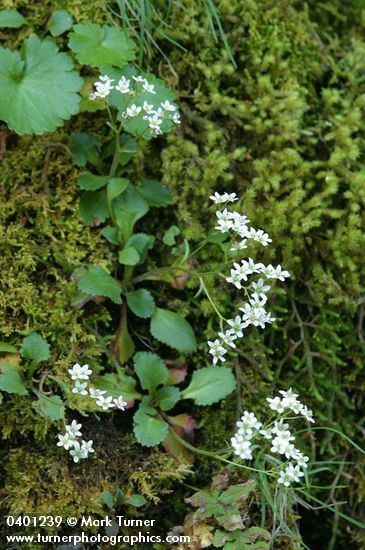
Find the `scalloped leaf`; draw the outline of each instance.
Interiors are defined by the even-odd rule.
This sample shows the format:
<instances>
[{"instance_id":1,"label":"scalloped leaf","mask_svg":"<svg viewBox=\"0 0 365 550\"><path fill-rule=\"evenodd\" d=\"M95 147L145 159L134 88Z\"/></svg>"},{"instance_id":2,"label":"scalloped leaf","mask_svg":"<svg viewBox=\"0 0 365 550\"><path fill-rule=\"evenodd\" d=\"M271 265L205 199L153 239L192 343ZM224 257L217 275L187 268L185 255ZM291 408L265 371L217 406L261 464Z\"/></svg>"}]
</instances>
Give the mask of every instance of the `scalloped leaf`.
<instances>
[{"instance_id":1,"label":"scalloped leaf","mask_svg":"<svg viewBox=\"0 0 365 550\"><path fill-rule=\"evenodd\" d=\"M15 9L4 9L0 11L0 28L18 28L23 25L27 23L26 19Z\"/></svg>"},{"instance_id":2,"label":"scalloped leaf","mask_svg":"<svg viewBox=\"0 0 365 550\"><path fill-rule=\"evenodd\" d=\"M149 406L149 398L144 398L134 416L133 422L134 424L134 433L138 442L144 446L149 447L157 445L163 441L168 433L169 427L167 423L156 417L157 411Z\"/></svg>"},{"instance_id":3,"label":"scalloped leaf","mask_svg":"<svg viewBox=\"0 0 365 550\"><path fill-rule=\"evenodd\" d=\"M26 395L28 392L26 388L24 380L22 378L16 365L8 363L0 363L0 390L9 393L14 393L20 395Z\"/></svg>"},{"instance_id":4,"label":"scalloped leaf","mask_svg":"<svg viewBox=\"0 0 365 550\"><path fill-rule=\"evenodd\" d=\"M10 128L20 135L33 133L38 134L54 130L73 115L79 111L80 96L77 92L82 88L83 80L73 68L73 61L66 53L60 53L56 45L49 39L41 40L37 37L33 36L25 40L21 52L13 52L5 48L0 48L0 118L6 122Z\"/></svg>"},{"instance_id":5,"label":"scalloped leaf","mask_svg":"<svg viewBox=\"0 0 365 550\"><path fill-rule=\"evenodd\" d=\"M180 389L174 386L164 387L159 389L156 393L156 398L158 402L159 406L163 411L167 411L173 408L180 399Z\"/></svg>"},{"instance_id":6,"label":"scalloped leaf","mask_svg":"<svg viewBox=\"0 0 365 550\"><path fill-rule=\"evenodd\" d=\"M30 334L23 339L22 345L20 349L20 352L23 358L31 360L37 363L48 360L50 357L50 348L48 343L42 336L35 332Z\"/></svg>"},{"instance_id":7,"label":"scalloped leaf","mask_svg":"<svg viewBox=\"0 0 365 550\"><path fill-rule=\"evenodd\" d=\"M154 299L152 295L148 290L144 289L139 289L133 292L132 292L127 295L127 302L128 306L133 312L137 316L141 318L150 318L155 310L155 304Z\"/></svg>"},{"instance_id":8,"label":"scalloped leaf","mask_svg":"<svg viewBox=\"0 0 365 550\"><path fill-rule=\"evenodd\" d=\"M219 401L231 393L232 393L236 386L236 382L231 369L224 367L213 366L204 368L194 371L191 381L188 387L181 392L181 399L193 399L195 404L203 406L210 405Z\"/></svg>"},{"instance_id":9,"label":"scalloped leaf","mask_svg":"<svg viewBox=\"0 0 365 550\"><path fill-rule=\"evenodd\" d=\"M92 266L83 274L78 282L78 289L87 294L93 296L102 296L110 298L115 304L122 304L121 293L121 286L118 280L117 280L108 273L100 266Z\"/></svg>"},{"instance_id":10,"label":"scalloped leaf","mask_svg":"<svg viewBox=\"0 0 365 550\"><path fill-rule=\"evenodd\" d=\"M134 367L142 388L151 392L154 392L157 387L165 383L168 378L168 370L163 360L156 354L149 352L137 352L134 357Z\"/></svg>"},{"instance_id":11,"label":"scalloped leaf","mask_svg":"<svg viewBox=\"0 0 365 550\"><path fill-rule=\"evenodd\" d=\"M196 340L191 325L183 318L174 312L159 308L157 308L151 319L150 332L159 341L183 353L193 353L196 349Z\"/></svg>"},{"instance_id":12,"label":"scalloped leaf","mask_svg":"<svg viewBox=\"0 0 365 550\"><path fill-rule=\"evenodd\" d=\"M73 18L67 10L60 9L62 10L55 10L52 15L48 27L50 32L54 37L63 34L67 30L71 28L73 24Z\"/></svg>"},{"instance_id":13,"label":"scalloped leaf","mask_svg":"<svg viewBox=\"0 0 365 550\"><path fill-rule=\"evenodd\" d=\"M78 24L73 27L73 32L70 33L69 44L70 49L74 52L76 57L80 63L100 68L106 65L110 65L119 67L123 67L127 62L132 61L135 57L135 45L125 32L115 27L88 22Z\"/></svg>"},{"instance_id":14,"label":"scalloped leaf","mask_svg":"<svg viewBox=\"0 0 365 550\"><path fill-rule=\"evenodd\" d=\"M64 417L65 408L64 403L61 398L57 395L48 396L44 395L40 395L38 401L33 401L32 406L37 413L41 416L52 421L62 420Z\"/></svg>"}]
</instances>

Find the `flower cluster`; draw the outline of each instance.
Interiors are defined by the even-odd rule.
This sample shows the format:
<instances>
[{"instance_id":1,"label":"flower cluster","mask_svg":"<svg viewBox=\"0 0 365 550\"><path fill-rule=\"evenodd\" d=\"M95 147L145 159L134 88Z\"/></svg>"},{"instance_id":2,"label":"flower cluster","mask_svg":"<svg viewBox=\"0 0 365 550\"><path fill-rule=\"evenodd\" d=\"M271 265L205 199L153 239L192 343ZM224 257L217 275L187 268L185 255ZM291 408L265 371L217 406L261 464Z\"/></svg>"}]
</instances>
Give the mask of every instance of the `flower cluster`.
<instances>
[{"instance_id":1,"label":"flower cluster","mask_svg":"<svg viewBox=\"0 0 365 550\"><path fill-rule=\"evenodd\" d=\"M81 424L78 424L76 420L73 420L70 425L66 425L65 432L64 434L58 434L58 439L57 446L63 447L65 450L70 450L70 454L73 458L74 462L79 462L79 460L87 458L90 453L94 453L93 444L93 440L86 441L84 440L78 441L77 438L82 436L81 430L82 426Z\"/></svg>"},{"instance_id":2,"label":"flower cluster","mask_svg":"<svg viewBox=\"0 0 365 550\"><path fill-rule=\"evenodd\" d=\"M264 425L252 412L246 411L237 423L237 431L231 439L231 443L234 453L244 460L252 460L254 447L260 443L264 446L270 444L270 452L276 455L280 455L287 460L282 463L278 478L278 483L288 487L294 482L298 482L304 475L303 469L306 469L309 458L294 446L295 438L289 429L289 425L286 421L291 413L302 416L310 422L314 422L313 413L297 399L298 395L290 388L288 391L280 390L281 397L267 398L270 409L278 414L277 418L272 418Z\"/></svg>"},{"instance_id":3,"label":"flower cluster","mask_svg":"<svg viewBox=\"0 0 365 550\"><path fill-rule=\"evenodd\" d=\"M172 120L176 124L181 124L180 116L175 105L168 100L165 100L157 107L145 100L142 106L132 102L121 115L125 119L134 118L140 116L143 120L148 121L148 125L154 135L161 134L161 125L164 119ZM141 76L133 76L130 80L123 76L120 78L116 85L114 85L114 80L105 75L99 77L99 81L94 84L96 91L89 96L89 100L106 99L113 89L123 95L127 95L136 98L146 92L152 95L156 95L155 86L147 81L147 79Z\"/></svg>"},{"instance_id":4,"label":"flower cluster","mask_svg":"<svg viewBox=\"0 0 365 550\"><path fill-rule=\"evenodd\" d=\"M118 408L124 411L127 404L124 400L122 394L118 398L114 398L111 396L106 396L107 392L99 389L91 388L93 387L88 388L89 378L92 373L92 371L87 364L82 366L75 364L71 369L67 369L71 377L74 382L74 386L71 392L84 396L88 395L88 396L95 400L97 406L105 410L113 408Z\"/></svg>"},{"instance_id":5,"label":"flower cluster","mask_svg":"<svg viewBox=\"0 0 365 550\"><path fill-rule=\"evenodd\" d=\"M92 373L92 371L87 364L83 365L75 364L68 372L71 378L74 382L72 393L84 396L88 396L95 400L96 405L103 410L114 408L125 410L127 403L121 395L116 398L106 395L107 392L92 387L88 387L89 382L89 378ZM70 425L66 425L65 434L58 434L58 441L57 446L63 447L66 450L70 450L70 454L73 458L74 462L79 462L79 460L87 458L89 454L94 452L92 440L86 441L76 439L82 436L81 429L82 425L73 420Z\"/></svg>"},{"instance_id":6,"label":"flower cluster","mask_svg":"<svg viewBox=\"0 0 365 550\"><path fill-rule=\"evenodd\" d=\"M249 301L238 309L243 313L227 321L227 329L218 333L219 338L208 342L209 352L212 356L214 365L219 361L224 362L228 347L235 348L237 339L243 337L243 330L250 325L263 328L268 324L274 323L275 319L264 307L267 301L267 294L271 287L267 284L266 279L277 279L282 281L291 276L289 272L282 269L281 265L275 266L257 263L250 257L239 262L235 262L226 281L232 284L239 290L243 289ZM268 234L262 230L258 230L248 226L250 220L244 215L224 208L216 211L218 220L216 228L220 232L229 234L232 240L231 252L237 254L248 246L248 241L257 242L266 247L272 241ZM223 205L238 200L235 193L228 193L220 194L216 192L209 198L217 205ZM252 275L259 275L258 280L250 283L248 278Z\"/></svg>"}]
</instances>

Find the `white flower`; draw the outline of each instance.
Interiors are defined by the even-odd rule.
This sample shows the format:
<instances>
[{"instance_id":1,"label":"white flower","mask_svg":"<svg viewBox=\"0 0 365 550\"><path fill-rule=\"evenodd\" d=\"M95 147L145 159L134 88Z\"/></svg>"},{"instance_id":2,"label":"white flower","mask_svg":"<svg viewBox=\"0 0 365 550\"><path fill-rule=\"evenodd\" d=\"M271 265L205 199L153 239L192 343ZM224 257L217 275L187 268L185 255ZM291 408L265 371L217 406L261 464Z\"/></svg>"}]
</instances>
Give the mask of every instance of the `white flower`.
<instances>
[{"instance_id":1,"label":"white flower","mask_svg":"<svg viewBox=\"0 0 365 550\"><path fill-rule=\"evenodd\" d=\"M133 76L133 78L136 82L141 83L145 83L146 81L146 79L141 76Z\"/></svg>"},{"instance_id":2,"label":"white flower","mask_svg":"<svg viewBox=\"0 0 365 550\"><path fill-rule=\"evenodd\" d=\"M80 453L81 458L87 458L87 457L89 453L94 453L94 450L92 446L93 444L93 440L90 440L87 442L83 440L82 439Z\"/></svg>"},{"instance_id":3,"label":"white flower","mask_svg":"<svg viewBox=\"0 0 365 550\"><path fill-rule=\"evenodd\" d=\"M111 79L107 76L100 76L98 81L94 84L96 91L92 94L89 97L90 100L94 100L98 98L102 99L106 97L110 94L110 91L114 88L112 85L113 79Z\"/></svg>"},{"instance_id":4,"label":"white flower","mask_svg":"<svg viewBox=\"0 0 365 550\"><path fill-rule=\"evenodd\" d=\"M252 457L252 452L251 443L249 440L245 439L240 435L236 434L235 436L231 438L231 444L234 450L234 454L238 455L241 458L245 460L250 460L254 457Z\"/></svg>"},{"instance_id":5,"label":"white flower","mask_svg":"<svg viewBox=\"0 0 365 550\"><path fill-rule=\"evenodd\" d=\"M306 420L312 423L315 423L315 421L313 417L313 413L312 411L308 409L306 405L302 405L299 412L300 412L300 414L306 418Z\"/></svg>"},{"instance_id":6,"label":"white flower","mask_svg":"<svg viewBox=\"0 0 365 550\"><path fill-rule=\"evenodd\" d=\"M303 477L304 475L305 474L301 471L299 466L292 463L289 463L286 469L286 472L291 476L292 480L298 482L300 481L300 477Z\"/></svg>"},{"instance_id":7,"label":"white flower","mask_svg":"<svg viewBox=\"0 0 365 550\"><path fill-rule=\"evenodd\" d=\"M161 103L161 107L164 109L168 111L176 111L176 107L171 103L167 100L166 101Z\"/></svg>"},{"instance_id":8,"label":"white flower","mask_svg":"<svg viewBox=\"0 0 365 550\"><path fill-rule=\"evenodd\" d=\"M225 333L219 332L218 335L222 340L225 344L233 348L236 348L236 346L234 343L234 342L237 338L236 334L231 330L227 330Z\"/></svg>"},{"instance_id":9,"label":"white flower","mask_svg":"<svg viewBox=\"0 0 365 550\"><path fill-rule=\"evenodd\" d=\"M245 304L243 308L239 308L243 313L242 319L246 326L252 324L255 326L260 326L261 328L265 328L265 323L271 322L276 319L271 319L270 315L265 310L260 304L255 303L254 305L249 304Z\"/></svg>"},{"instance_id":10,"label":"white flower","mask_svg":"<svg viewBox=\"0 0 365 550\"><path fill-rule=\"evenodd\" d=\"M275 278L279 279L281 281L285 281L285 278L291 277L289 272L285 270L283 271L280 264L275 269Z\"/></svg>"},{"instance_id":11,"label":"white flower","mask_svg":"<svg viewBox=\"0 0 365 550\"><path fill-rule=\"evenodd\" d=\"M232 334L236 335L237 337L242 338L243 334L242 329L246 326L239 315L237 315L235 319L229 320L227 322L232 328Z\"/></svg>"},{"instance_id":12,"label":"white flower","mask_svg":"<svg viewBox=\"0 0 365 550\"><path fill-rule=\"evenodd\" d=\"M256 282L258 283L254 282L253 281L252 286L255 291L255 295L256 293L261 298L265 296L266 298L266 294L270 289L271 288L269 285L265 285L265 283L263 279L261 278Z\"/></svg>"},{"instance_id":13,"label":"white flower","mask_svg":"<svg viewBox=\"0 0 365 550\"><path fill-rule=\"evenodd\" d=\"M209 347L210 347L209 353L213 356L213 364L216 364L219 360L223 362L225 361L224 354L226 354L227 350L222 346L220 340L216 339L214 342L210 341L207 342Z\"/></svg>"},{"instance_id":14,"label":"white flower","mask_svg":"<svg viewBox=\"0 0 365 550\"><path fill-rule=\"evenodd\" d=\"M160 126L162 122L162 119L158 118L158 116L159 115L155 114L149 117L148 116L149 125L150 129L154 131L159 134L161 131Z\"/></svg>"},{"instance_id":15,"label":"white flower","mask_svg":"<svg viewBox=\"0 0 365 550\"><path fill-rule=\"evenodd\" d=\"M71 438L75 439L74 438L82 435L80 430L82 426L82 424L78 424L76 420L73 420L70 425L66 425L65 430L66 428L66 432Z\"/></svg>"},{"instance_id":16,"label":"white flower","mask_svg":"<svg viewBox=\"0 0 365 550\"><path fill-rule=\"evenodd\" d=\"M210 199L217 204L222 204L228 202L234 202L238 200L238 197L236 197L236 193L230 193L232 194L226 193L220 194L216 191L213 196L211 194Z\"/></svg>"},{"instance_id":17,"label":"white flower","mask_svg":"<svg viewBox=\"0 0 365 550\"><path fill-rule=\"evenodd\" d=\"M155 94L156 94L155 87L154 85L148 83L146 79L143 84L143 86L144 90L150 93Z\"/></svg>"},{"instance_id":18,"label":"white flower","mask_svg":"<svg viewBox=\"0 0 365 550\"><path fill-rule=\"evenodd\" d=\"M79 442L75 441L74 446L74 448L70 451L70 455L72 456L75 463L79 462L80 458L83 458L82 453L81 447Z\"/></svg>"},{"instance_id":19,"label":"white flower","mask_svg":"<svg viewBox=\"0 0 365 550\"><path fill-rule=\"evenodd\" d=\"M242 287L241 283L242 277L239 272L233 269L231 269L231 273L229 277L226 278L226 281L236 286L236 288L241 289Z\"/></svg>"},{"instance_id":20,"label":"white flower","mask_svg":"<svg viewBox=\"0 0 365 550\"><path fill-rule=\"evenodd\" d=\"M258 432L266 439L272 439L272 430L270 429L263 429Z\"/></svg>"},{"instance_id":21,"label":"white flower","mask_svg":"<svg viewBox=\"0 0 365 550\"><path fill-rule=\"evenodd\" d=\"M135 117L136 116L141 112L142 108L140 107L138 107L134 104L131 105L131 106L126 109L126 115L131 117Z\"/></svg>"},{"instance_id":22,"label":"white flower","mask_svg":"<svg viewBox=\"0 0 365 550\"><path fill-rule=\"evenodd\" d=\"M113 399L113 403L120 409L124 411L126 406L127 406L127 402L125 401L124 400L122 395L121 395L117 398Z\"/></svg>"},{"instance_id":23,"label":"white flower","mask_svg":"<svg viewBox=\"0 0 365 550\"><path fill-rule=\"evenodd\" d=\"M238 430L238 434L243 435L248 434L250 439L254 429L260 429L262 426L262 424L253 413L248 411L244 411L244 413L241 418L236 424Z\"/></svg>"},{"instance_id":24,"label":"white flower","mask_svg":"<svg viewBox=\"0 0 365 550\"><path fill-rule=\"evenodd\" d=\"M266 398L266 400L269 404L270 409L277 412L281 414L284 410L285 409L280 398L281 397L276 396L275 398Z\"/></svg>"},{"instance_id":25,"label":"white flower","mask_svg":"<svg viewBox=\"0 0 365 550\"><path fill-rule=\"evenodd\" d=\"M285 470L286 471L280 471L278 481L279 484L283 484L285 487L289 487L291 485L292 479L290 473Z\"/></svg>"},{"instance_id":26,"label":"white flower","mask_svg":"<svg viewBox=\"0 0 365 550\"><path fill-rule=\"evenodd\" d=\"M79 364L75 364L72 368L73 369L68 369L69 374L71 375L71 379L76 381L77 380L81 381L82 380L88 380L90 375L92 374L92 371L87 364L80 366Z\"/></svg>"},{"instance_id":27,"label":"white flower","mask_svg":"<svg viewBox=\"0 0 365 550\"><path fill-rule=\"evenodd\" d=\"M180 115L179 113L174 113L174 115L172 117L173 122L176 124L181 124L181 120Z\"/></svg>"},{"instance_id":28,"label":"white flower","mask_svg":"<svg viewBox=\"0 0 365 550\"><path fill-rule=\"evenodd\" d=\"M218 225L214 228L223 233L227 233L232 227L232 221L230 220L223 220L219 219L218 221Z\"/></svg>"},{"instance_id":29,"label":"white flower","mask_svg":"<svg viewBox=\"0 0 365 550\"><path fill-rule=\"evenodd\" d=\"M83 395L87 395L88 393L87 389L86 391L87 383L88 382L83 382L83 383L76 379L74 388L72 390L73 393Z\"/></svg>"},{"instance_id":30,"label":"white flower","mask_svg":"<svg viewBox=\"0 0 365 550\"><path fill-rule=\"evenodd\" d=\"M130 93L130 80L125 78L123 75L114 88L122 94Z\"/></svg>"},{"instance_id":31,"label":"white flower","mask_svg":"<svg viewBox=\"0 0 365 550\"><path fill-rule=\"evenodd\" d=\"M309 461L309 457L306 456L299 452L295 457L293 457L296 461L299 467L303 468L307 468L308 467L307 462Z\"/></svg>"},{"instance_id":32,"label":"white flower","mask_svg":"<svg viewBox=\"0 0 365 550\"><path fill-rule=\"evenodd\" d=\"M104 397L105 396L100 396L96 401L96 405L97 405L103 409L103 410L107 410L114 407L114 405L112 402L113 399L112 396Z\"/></svg>"},{"instance_id":33,"label":"white flower","mask_svg":"<svg viewBox=\"0 0 365 550\"><path fill-rule=\"evenodd\" d=\"M231 249L229 250L234 251L241 250L247 248L247 239L244 239L239 242L240 243L235 243L235 245L231 247Z\"/></svg>"},{"instance_id":34,"label":"white flower","mask_svg":"<svg viewBox=\"0 0 365 550\"><path fill-rule=\"evenodd\" d=\"M289 424L284 422L284 420L280 419L282 420L275 421L274 424L273 428L271 429L274 434L279 435L280 433L289 429Z\"/></svg>"},{"instance_id":35,"label":"white flower","mask_svg":"<svg viewBox=\"0 0 365 550\"><path fill-rule=\"evenodd\" d=\"M99 389L91 388L89 390L89 394L92 398L96 399L106 394L106 391L103 391Z\"/></svg>"},{"instance_id":36,"label":"white flower","mask_svg":"<svg viewBox=\"0 0 365 550\"><path fill-rule=\"evenodd\" d=\"M57 436L59 440L57 443L57 446L60 446L67 450L74 446L75 440L69 433L67 433L63 435L59 434Z\"/></svg>"},{"instance_id":37,"label":"white flower","mask_svg":"<svg viewBox=\"0 0 365 550\"><path fill-rule=\"evenodd\" d=\"M256 230L253 228L251 228L248 237L258 242L264 246L267 246L272 240L267 233L266 233L262 230Z\"/></svg>"},{"instance_id":38,"label":"white flower","mask_svg":"<svg viewBox=\"0 0 365 550\"><path fill-rule=\"evenodd\" d=\"M274 267L270 264L268 266L264 266L261 270L261 273L267 278L276 278L276 272Z\"/></svg>"},{"instance_id":39,"label":"white flower","mask_svg":"<svg viewBox=\"0 0 365 550\"><path fill-rule=\"evenodd\" d=\"M211 195L210 198L215 204L221 204L225 202L224 195L222 195L217 192L215 192L214 195Z\"/></svg>"},{"instance_id":40,"label":"white flower","mask_svg":"<svg viewBox=\"0 0 365 550\"><path fill-rule=\"evenodd\" d=\"M148 114L154 114L154 106L152 104L148 104L148 102L146 101L144 101L143 106L143 110Z\"/></svg>"}]
</instances>

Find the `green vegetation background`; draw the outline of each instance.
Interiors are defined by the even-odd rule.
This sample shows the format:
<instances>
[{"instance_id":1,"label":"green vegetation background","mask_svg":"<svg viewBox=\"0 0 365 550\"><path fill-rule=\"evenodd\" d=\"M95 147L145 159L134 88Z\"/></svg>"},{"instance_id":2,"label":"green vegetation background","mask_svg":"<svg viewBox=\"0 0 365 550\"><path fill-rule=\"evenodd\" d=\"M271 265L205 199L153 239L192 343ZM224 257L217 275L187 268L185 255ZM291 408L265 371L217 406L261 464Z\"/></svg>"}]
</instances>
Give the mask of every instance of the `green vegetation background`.
<instances>
[{"instance_id":1,"label":"green vegetation background","mask_svg":"<svg viewBox=\"0 0 365 550\"><path fill-rule=\"evenodd\" d=\"M197 239L215 220L207 198L212 191L233 190L243 197L244 210L254 226L265 229L274 241L265 253L267 261L280 263L293 273L291 282L276 294L272 309L278 320L276 328L248 333L241 362L235 366L241 406L259 412L260 402L274 388L295 387L322 424L338 429L358 441L364 428L364 249L363 212L365 197L365 7L363 1L223 0L217 3L238 68L234 69L222 44L215 44L202 3L190 0L184 9L173 7L168 35L186 48L182 50L161 36L158 41L176 72L175 76L158 53L145 60L146 66L159 74L176 90L184 124L173 135L143 146L130 170L135 182L142 176L159 176L175 197L175 209L150 222L160 234L172 223L178 224L186 238ZM77 265L96 262L111 265L112 255L102 239L79 221L77 175L69 153L71 130L104 133L102 115L84 113L53 134L36 137L8 137L3 155L0 239L1 244L0 338L16 341L21 330L35 329L48 339L53 351L52 371L62 376L71 361L80 356L102 361L103 343L95 328L109 325L111 313L101 307L76 310L69 303L68 292L73 286L70 276ZM189 509L183 499L192 492L178 482L183 478L172 459L159 450L145 450L132 441L129 416L122 423L105 414L101 425L88 421L89 434L95 442L97 458L76 466L55 445L56 428L39 417L25 398L7 397L0 412L3 440L0 458L4 468L2 497L4 512L71 515L82 513L104 514L99 498L100 492L133 483L150 499L153 517L164 517L166 527L181 523ZM346 501L340 509L364 521L365 481L364 458L333 432L311 432L307 442L316 459L352 462L350 466L337 465L322 473L322 486L336 482L348 488L332 492L332 501ZM3 45L16 48L30 32L44 33L45 22L54 8L68 8L76 21L106 21L102 3L76 0L62 2L5 1L2 7L17 7L34 27L0 32ZM365 548L365 536L322 510L315 513L302 510L301 532L311 549L336 548ZM206 448L219 448L233 430L237 406L231 399L212 409L194 412L199 424L196 443ZM190 284L183 292L161 287L161 299L187 312L201 342L215 333L213 314L209 302L193 302ZM198 461L192 483L198 487L207 486L214 470L210 462ZM211 290L223 310L229 312L236 295L224 284ZM208 358L203 350L192 360L204 364ZM203 261L210 266L218 260L206 254ZM325 499L329 494L318 489L314 494ZM281 547L292 548L288 539Z\"/></svg>"}]
</instances>

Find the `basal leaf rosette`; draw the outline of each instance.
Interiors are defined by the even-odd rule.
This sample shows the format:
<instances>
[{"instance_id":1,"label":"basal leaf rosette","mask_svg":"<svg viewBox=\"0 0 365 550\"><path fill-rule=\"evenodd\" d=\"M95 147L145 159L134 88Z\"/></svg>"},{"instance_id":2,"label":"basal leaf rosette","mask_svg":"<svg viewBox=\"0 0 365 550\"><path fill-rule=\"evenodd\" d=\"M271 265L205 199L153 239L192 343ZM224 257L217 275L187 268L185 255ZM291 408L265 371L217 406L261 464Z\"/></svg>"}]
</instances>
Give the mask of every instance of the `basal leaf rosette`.
<instances>
[{"instance_id":1,"label":"basal leaf rosette","mask_svg":"<svg viewBox=\"0 0 365 550\"><path fill-rule=\"evenodd\" d=\"M43 41L34 36L25 40L21 52L13 52L5 48L0 48L0 118L6 122L10 128L20 135L33 133L38 134L54 130L73 115L79 111L80 97L78 93L82 86L83 80L73 69L72 59L66 53L61 53L53 42L47 39Z\"/></svg>"}]
</instances>

